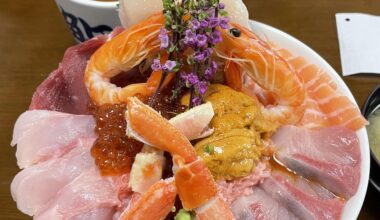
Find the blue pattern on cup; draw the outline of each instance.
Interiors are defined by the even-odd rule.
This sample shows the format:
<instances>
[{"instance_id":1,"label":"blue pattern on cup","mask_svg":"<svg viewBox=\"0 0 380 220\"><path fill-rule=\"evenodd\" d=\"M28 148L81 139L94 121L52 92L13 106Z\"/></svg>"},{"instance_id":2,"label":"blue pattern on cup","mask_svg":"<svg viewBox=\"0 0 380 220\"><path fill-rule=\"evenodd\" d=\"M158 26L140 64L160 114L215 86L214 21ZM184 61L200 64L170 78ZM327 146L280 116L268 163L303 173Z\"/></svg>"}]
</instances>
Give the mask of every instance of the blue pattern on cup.
<instances>
[{"instance_id":1,"label":"blue pattern on cup","mask_svg":"<svg viewBox=\"0 0 380 220\"><path fill-rule=\"evenodd\" d=\"M100 25L93 27L90 26L86 21L79 17L77 17L72 14L67 12L61 7L61 12L64 17L65 20L74 36L78 41L82 42L86 40L94 37L94 35L99 34L104 34L108 33L112 31L112 28L106 25ZM79 24L83 27L84 31L80 28Z\"/></svg>"}]
</instances>

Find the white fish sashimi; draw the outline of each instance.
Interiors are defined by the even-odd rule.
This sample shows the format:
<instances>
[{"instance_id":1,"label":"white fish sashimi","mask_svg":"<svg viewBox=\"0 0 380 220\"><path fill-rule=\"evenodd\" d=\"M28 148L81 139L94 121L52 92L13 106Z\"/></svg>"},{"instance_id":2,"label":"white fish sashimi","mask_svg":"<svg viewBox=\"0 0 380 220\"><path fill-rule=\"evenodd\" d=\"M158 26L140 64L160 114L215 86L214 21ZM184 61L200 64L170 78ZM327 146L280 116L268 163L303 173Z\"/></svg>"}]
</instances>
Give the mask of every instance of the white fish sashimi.
<instances>
[{"instance_id":1,"label":"white fish sashimi","mask_svg":"<svg viewBox=\"0 0 380 220\"><path fill-rule=\"evenodd\" d=\"M37 163L48 160L48 159L60 157L74 147L74 142L79 138L95 138L96 136L94 129L95 127L95 121L93 117L89 115L75 115L63 113L58 113L53 111L37 110L24 112L18 119L15 126L12 143L13 145L17 144L17 150L16 152L17 162L20 168L25 168Z\"/></svg>"},{"instance_id":2,"label":"white fish sashimi","mask_svg":"<svg viewBox=\"0 0 380 220\"><path fill-rule=\"evenodd\" d=\"M39 124L42 121L54 116L59 116L64 115L64 113L52 111L44 110L30 110L32 111L27 111L20 115L16 122L14 127L13 136L11 144L11 146L15 146L20 139L31 130L34 126Z\"/></svg>"},{"instance_id":3,"label":"white fish sashimi","mask_svg":"<svg viewBox=\"0 0 380 220\"><path fill-rule=\"evenodd\" d=\"M88 215L93 216L92 214L103 216L109 214L110 209L116 209L117 206L121 205L121 201L118 197L122 187L118 185L118 181L113 178L102 177L97 169L95 167L85 171L71 182L61 189L57 194L53 200L47 203L45 207L41 209L41 212L37 213L34 218L36 220L49 220L53 219L57 220L64 219L78 219L78 216L84 216ZM104 213L99 213L99 209L103 209ZM128 186L128 181L124 181ZM122 176L117 178L124 178Z\"/></svg>"},{"instance_id":4,"label":"white fish sashimi","mask_svg":"<svg viewBox=\"0 0 380 220\"><path fill-rule=\"evenodd\" d=\"M11 191L13 199L17 202L17 206L20 211L31 216L35 214L38 210L53 198L59 190L69 183L81 173L85 170L95 166L94 161L90 153L90 150L95 139L79 139L75 145L75 148L62 157L60 158L50 160L27 168L21 171L16 175L11 184Z\"/></svg>"},{"instance_id":5,"label":"white fish sashimi","mask_svg":"<svg viewBox=\"0 0 380 220\"><path fill-rule=\"evenodd\" d=\"M149 16L154 14L163 10L162 0L120 0L119 11L119 17L122 24L125 28L129 28L148 18ZM238 24L250 29L249 22L249 14L247 9L245 5L242 0L221 0L220 2L226 5L225 11L226 10L231 21Z\"/></svg>"}]
</instances>

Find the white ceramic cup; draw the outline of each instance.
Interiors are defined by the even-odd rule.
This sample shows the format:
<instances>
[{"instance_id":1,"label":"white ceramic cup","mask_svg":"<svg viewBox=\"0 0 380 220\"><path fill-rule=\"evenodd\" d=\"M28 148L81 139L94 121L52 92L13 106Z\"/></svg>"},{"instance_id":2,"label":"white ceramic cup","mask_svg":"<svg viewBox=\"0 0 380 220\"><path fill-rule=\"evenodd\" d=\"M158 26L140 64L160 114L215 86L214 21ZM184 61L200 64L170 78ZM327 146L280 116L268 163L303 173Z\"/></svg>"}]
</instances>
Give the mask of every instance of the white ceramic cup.
<instances>
[{"instance_id":1,"label":"white ceramic cup","mask_svg":"<svg viewBox=\"0 0 380 220\"><path fill-rule=\"evenodd\" d=\"M74 37L78 42L82 42L95 36L99 34L103 34L111 32L114 27L122 25L120 23L117 10L118 8L118 1L107 2L103 1L87 0L55 0L59 9L60 10Z\"/></svg>"}]
</instances>

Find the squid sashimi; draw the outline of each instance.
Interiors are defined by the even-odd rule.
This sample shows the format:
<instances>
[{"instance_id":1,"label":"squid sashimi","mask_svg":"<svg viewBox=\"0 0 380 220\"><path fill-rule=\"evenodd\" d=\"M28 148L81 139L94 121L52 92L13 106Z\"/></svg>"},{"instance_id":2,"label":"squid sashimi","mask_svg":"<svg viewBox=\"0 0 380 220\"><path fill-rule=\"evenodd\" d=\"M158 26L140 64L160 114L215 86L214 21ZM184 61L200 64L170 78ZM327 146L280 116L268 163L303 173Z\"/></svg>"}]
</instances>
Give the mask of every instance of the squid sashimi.
<instances>
[{"instance_id":1,"label":"squid sashimi","mask_svg":"<svg viewBox=\"0 0 380 220\"><path fill-rule=\"evenodd\" d=\"M277 131L275 135L271 137L276 149L275 157L288 168L307 178L317 181L334 193L340 196L347 198L351 197L357 190L360 178L360 167L361 157L358 138L354 132L344 127L328 127L315 130L310 130L294 126L284 126Z\"/></svg>"},{"instance_id":2,"label":"squid sashimi","mask_svg":"<svg viewBox=\"0 0 380 220\"><path fill-rule=\"evenodd\" d=\"M13 145L17 144L17 150L16 152L17 162L20 168L25 168L37 163L61 156L70 150L75 147L75 141L79 138L96 138L94 130L95 126L95 122L92 116L88 115L74 115L63 113L52 112L47 112L44 110L32 110L24 113L20 116L14 130L14 140L12 140ZM44 114L43 118L41 118L41 114Z\"/></svg>"},{"instance_id":3,"label":"squid sashimi","mask_svg":"<svg viewBox=\"0 0 380 220\"><path fill-rule=\"evenodd\" d=\"M11 191L13 199L17 202L18 209L31 216L37 213L40 209L43 206L52 199L53 199L58 191L78 176L84 171L94 166L94 160L90 154L90 150L95 139L78 139L78 141L74 144L75 148L60 158L52 159L24 169L17 174L13 180L11 186Z\"/></svg>"}]
</instances>

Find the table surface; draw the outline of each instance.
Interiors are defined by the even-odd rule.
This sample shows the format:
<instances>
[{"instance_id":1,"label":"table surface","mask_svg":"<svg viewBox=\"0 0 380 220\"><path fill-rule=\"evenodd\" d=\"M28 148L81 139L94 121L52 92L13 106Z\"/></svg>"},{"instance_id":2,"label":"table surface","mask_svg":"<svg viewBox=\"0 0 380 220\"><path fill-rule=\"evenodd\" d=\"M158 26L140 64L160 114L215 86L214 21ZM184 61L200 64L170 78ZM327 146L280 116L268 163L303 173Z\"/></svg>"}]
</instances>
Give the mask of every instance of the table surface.
<instances>
[{"instance_id":1,"label":"table surface","mask_svg":"<svg viewBox=\"0 0 380 220\"><path fill-rule=\"evenodd\" d=\"M0 94L0 206L0 219L31 219L18 211L11 197L9 187L12 179L18 171L15 158L15 149L9 146L11 138L13 125L18 115L27 109L33 92L38 85L50 72L56 68L66 48L75 43L53 0L41 1L26 0L18 1L0 0ZM250 12L251 19L257 20L280 29L299 39L308 45L328 61L337 72L341 72L340 59L335 20L335 12L358 12L380 14L380 5L378 0L320 0L316 1L308 0L244 0ZM360 75L343 78L353 93L359 105L362 105L368 94L376 85L380 84L380 78L373 75ZM376 209L380 196L370 187L363 208L358 219L380 219L380 212Z\"/></svg>"}]
</instances>

